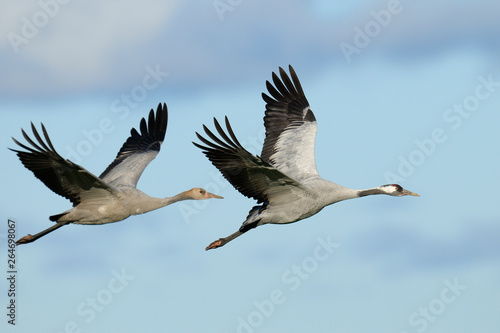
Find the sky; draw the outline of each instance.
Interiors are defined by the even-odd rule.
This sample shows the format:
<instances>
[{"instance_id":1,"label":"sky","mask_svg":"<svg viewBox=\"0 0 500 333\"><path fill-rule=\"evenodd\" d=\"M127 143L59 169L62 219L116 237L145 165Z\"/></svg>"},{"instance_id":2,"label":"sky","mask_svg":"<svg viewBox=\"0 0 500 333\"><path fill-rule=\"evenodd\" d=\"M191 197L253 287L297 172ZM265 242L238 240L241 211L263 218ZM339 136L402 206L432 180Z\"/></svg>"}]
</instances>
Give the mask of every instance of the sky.
<instances>
[{"instance_id":1,"label":"sky","mask_svg":"<svg viewBox=\"0 0 500 333\"><path fill-rule=\"evenodd\" d=\"M70 1L44 0L0 3L0 98L1 222L0 233L2 332L99 332L143 330L151 332L419 332L498 332L500 328L500 266L499 155L500 89L500 26L498 1L447 0L429 1L242 1ZM344 186L361 189L395 182L422 197L375 196L340 202L303 221L291 224L259 226L218 250L204 251L208 244L237 230L255 202L239 194L192 143L205 124L213 129L213 118L227 115L240 142L252 153L259 154L263 141L265 104L260 96L274 71L293 65L318 122L316 161L321 176ZM98 175L110 164L130 132L159 102L168 104L169 124L161 152L142 175L137 188L154 197L171 196L196 186L224 196L224 200L186 201L116 223L97 226L69 225L15 251L14 274L9 267L8 234L15 232L16 239L51 226L48 217L71 208L70 202L47 189L7 148L16 148L10 137L23 141L21 127L31 134L30 123L44 124L58 153ZM15 305L15 326L8 322L11 302ZM10 296L11 280L15 282L15 296Z\"/></svg>"}]
</instances>

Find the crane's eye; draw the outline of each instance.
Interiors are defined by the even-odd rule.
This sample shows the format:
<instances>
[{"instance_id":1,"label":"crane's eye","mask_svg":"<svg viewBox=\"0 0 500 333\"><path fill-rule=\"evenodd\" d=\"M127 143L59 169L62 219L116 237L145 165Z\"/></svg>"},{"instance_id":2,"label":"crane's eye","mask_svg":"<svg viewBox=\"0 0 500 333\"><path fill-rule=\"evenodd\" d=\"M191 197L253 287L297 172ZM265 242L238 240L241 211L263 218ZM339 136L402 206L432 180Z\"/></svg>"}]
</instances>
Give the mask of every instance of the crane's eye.
<instances>
[{"instance_id":1,"label":"crane's eye","mask_svg":"<svg viewBox=\"0 0 500 333\"><path fill-rule=\"evenodd\" d=\"M397 184L393 184L392 186L394 186L397 191L402 191L402 187L401 186Z\"/></svg>"},{"instance_id":2,"label":"crane's eye","mask_svg":"<svg viewBox=\"0 0 500 333\"><path fill-rule=\"evenodd\" d=\"M201 194L205 194L205 191L204 190L200 190L199 193Z\"/></svg>"}]
</instances>

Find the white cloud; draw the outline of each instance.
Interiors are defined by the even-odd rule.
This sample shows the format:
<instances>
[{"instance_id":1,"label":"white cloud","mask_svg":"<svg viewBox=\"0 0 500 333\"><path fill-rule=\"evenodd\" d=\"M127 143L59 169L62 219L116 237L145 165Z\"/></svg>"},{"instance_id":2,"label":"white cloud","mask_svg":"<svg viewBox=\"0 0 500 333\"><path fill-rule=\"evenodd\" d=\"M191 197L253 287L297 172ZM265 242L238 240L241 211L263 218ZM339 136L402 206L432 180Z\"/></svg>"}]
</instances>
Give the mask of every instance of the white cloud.
<instances>
[{"instance_id":1,"label":"white cloud","mask_svg":"<svg viewBox=\"0 0 500 333\"><path fill-rule=\"evenodd\" d=\"M120 63L121 54L134 53L146 43L157 37L174 13L178 2L172 1L151 0L140 2L129 0L120 2L106 1L89 3L73 2L66 4L60 4L58 8L52 7L53 18L39 3L22 9L19 5L2 9L14 13L7 22L3 23L0 29L5 34L14 33L23 38L23 29L27 18L32 24L36 17L47 17L47 24L39 26L35 36L26 39L27 42L13 46L9 38L2 40L0 47L18 71L32 67L32 71L21 75L26 76L39 76L38 87L42 91L47 81L58 86L63 90L72 89L87 89L107 78L112 82L112 74L118 66L123 71L127 64ZM14 84L31 83L29 79L21 81L13 80ZM17 77L18 72L10 72Z\"/></svg>"},{"instance_id":2,"label":"white cloud","mask_svg":"<svg viewBox=\"0 0 500 333\"><path fill-rule=\"evenodd\" d=\"M0 68L4 79L0 83L0 95L9 96L64 95L68 93L89 93L122 91L136 84L144 76L144 67L160 65L162 69L172 73L172 82L164 83L174 88L186 86L195 89L207 84L211 85L235 81L234 75L244 75L250 80L274 69L292 63L318 71L328 64L345 65L345 60L339 47L340 43L352 41L355 26L362 26L372 19L369 12L387 7L387 1L360 1L349 6L326 6L321 0L308 4L300 1L276 2L242 2L220 20L211 1L193 2L150 0L143 2L123 1L80 2L72 1L59 7L57 14L26 44L19 45L19 52L15 53L7 37L0 41L0 50L4 56ZM500 8L500 3L493 1L431 2L400 0L404 9L372 42L365 53L353 57L369 57L370 51L388 52L392 54L427 54L460 45L473 45L484 52L498 52L496 45L500 31L500 23L495 15ZM21 32L24 17L31 18L41 8L39 2L33 1L29 6L12 3L0 5L0 11L10 13L0 24L0 32L5 36L10 32Z\"/></svg>"}]
</instances>

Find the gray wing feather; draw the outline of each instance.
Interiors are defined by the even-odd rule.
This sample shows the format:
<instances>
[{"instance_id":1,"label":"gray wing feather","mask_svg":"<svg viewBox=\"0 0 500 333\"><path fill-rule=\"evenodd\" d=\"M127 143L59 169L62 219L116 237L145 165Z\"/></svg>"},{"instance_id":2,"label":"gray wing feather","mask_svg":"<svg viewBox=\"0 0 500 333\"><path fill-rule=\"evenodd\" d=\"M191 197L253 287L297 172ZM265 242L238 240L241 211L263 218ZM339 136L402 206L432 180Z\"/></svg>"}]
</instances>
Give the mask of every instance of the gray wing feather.
<instances>
[{"instance_id":1,"label":"gray wing feather","mask_svg":"<svg viewBox=\"0 0 500 333\"><path fill-rule=\"evenodd\" d=\"M145 118L142 118L140 124L140 133L134 128L131 129L131 135L125 142L118 153L115 159L105 170L100 176L105 182L110 183L116 186L123 185L136 187L138 181L144 170L147 166L156 156L159 152L160 148L165 136L168 120L168 111L165 102L163 105L159 104L156 113L156 117L153 109L151 109L149 115L147 124Z\"/></svg>"},{"instance_id":2,"label":"gray wing feather","mask_svg":"<svg viewBox=\"0 0 500 333\"><path fill-rule=\"evenodd\" d=\"M281 67L280 70L281 80L274 72L272 75L274 86L268 80L266 84L270 97L263 92L262 96L266 104L264 123L266 130L266 136L261 154L261 158L289 176L299 181L314 176L319 176L316 168L314 147L317 130L316 120L303 91L299 80L293 68L289 66L291 79Z\"/></svg>"}]
</instances>

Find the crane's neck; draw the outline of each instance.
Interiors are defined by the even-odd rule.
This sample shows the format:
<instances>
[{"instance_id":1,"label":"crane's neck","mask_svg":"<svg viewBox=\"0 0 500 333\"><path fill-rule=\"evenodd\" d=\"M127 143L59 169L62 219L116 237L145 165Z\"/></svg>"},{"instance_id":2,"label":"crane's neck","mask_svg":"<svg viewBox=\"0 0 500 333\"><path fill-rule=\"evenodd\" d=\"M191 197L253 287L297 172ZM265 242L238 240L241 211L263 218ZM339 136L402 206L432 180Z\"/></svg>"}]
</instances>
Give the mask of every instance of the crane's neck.
<instances>
[{"instance_id":1,"label":"crane's neck","mask_svg":"<svg viewBox=\"0 0 500 333\"><path fill-rule=\"evenodd\" d=\"M158 209L176 202L184 200L193 199L189 194L189 190L176 195L172 197L160 198L151 197L145 194L141 195L141 199L136 200L132 203L129 202L127 205L129 208L131 215L141 214Z\"/></svg>"},{"instance_id":2,"label":"crane's neck","mask_svg":"<svg viewBox=\"0 0 500 333\"><path fill-rule=\"evenodd\" d=\"M330 189L327 193L329 194L326 199L328 204L332 204L341 201L370 195L383 194L388 194L384 190L379 187L372 188L368 189L356 190L358 189L352 189L335 184L332 185Z\"/></svg>"},{"instance_id":3,"label":"crane's neck","mask_svg":"<svg viewBox=\"0 0 500 333\"><path fill-rule=\"evenodd\" d=\"M162 201L162 205L161 207L169 205L179 201L188 200L193 199L191 195L190 196L189 191L184 191L172 197L168 197L161 199Z\"/></svg>"}]
</instances>

